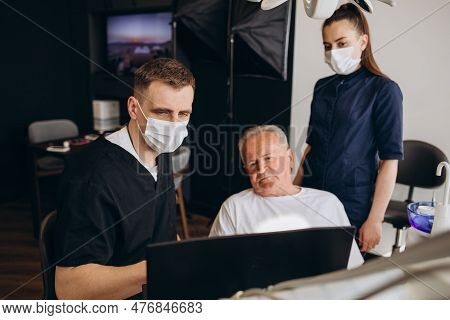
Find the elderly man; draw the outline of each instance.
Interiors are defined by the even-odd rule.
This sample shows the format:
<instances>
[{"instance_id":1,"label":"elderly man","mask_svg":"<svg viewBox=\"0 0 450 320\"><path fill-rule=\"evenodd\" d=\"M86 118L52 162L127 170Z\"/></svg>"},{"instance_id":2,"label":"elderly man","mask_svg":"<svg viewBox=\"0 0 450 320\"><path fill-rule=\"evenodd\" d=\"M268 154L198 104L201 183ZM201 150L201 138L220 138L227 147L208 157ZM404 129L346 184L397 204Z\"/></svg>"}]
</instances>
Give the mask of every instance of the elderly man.
<instances>
[{"instance_id":1,"label":"elderly man","mask_svg":"<svg viewBox=\"0 0 450 320\"><path fill-rule=\"evenodd\" d=\"M244 167L249 176L252 187L230 197L223 203L210 232L210 236L245 234L259 232L320 227L350 226L349 221L342 204L333 194L315 189L301 188L293 184L291 176L294 158L293 153L289 147L286 136L282 130L272 125L254 127L246 131L239 142L239 148ZM347 268L353 268L361 265L364 261L354 240Z\"/></svg>"}]
</instances>

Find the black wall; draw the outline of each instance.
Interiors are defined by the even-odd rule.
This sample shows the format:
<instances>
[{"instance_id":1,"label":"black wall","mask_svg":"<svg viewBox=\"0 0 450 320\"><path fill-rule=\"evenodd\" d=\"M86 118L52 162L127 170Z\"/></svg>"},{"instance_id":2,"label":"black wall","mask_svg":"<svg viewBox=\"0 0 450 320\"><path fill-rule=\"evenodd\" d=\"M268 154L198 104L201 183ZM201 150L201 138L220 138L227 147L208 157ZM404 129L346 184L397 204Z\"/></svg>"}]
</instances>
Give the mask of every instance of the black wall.
<instances>
[{"instance_id":1,"label":"black wall","mask_svg":"<svg viewBox=\"0 0 450 320\"><path fill-rule=\"evenodd\" d=\"M67 46L72 47L88 56L87 16L83 1L67 0L23 1L5 0L9 5L15 8L17 12L0 2L0 38L2 42L0 51L1 89L0 144L1 148L0 167L1 176L0 191L0 201L6 201L27 195L28 187L26 157L27 127L32 121L59 118L67 118L75 121L82 131L88 131L91 127L91 108L88 79L90 63ZM61 41L54 38L58 37Z\"/></svg>"},{"instance_id":2,"label":"black wall","mask_svg":"<svg viewBox=\"0 0 450 320\"><path fill-rule=\"evenodd\" d=\"M0 158L0 202L21 198L28 195L28 168L26 154L28 125L34 121L62 118L71 119L78 125L81 133L88 133L93 131L92 108L92 99L118 99L121 103L121 122L127 122L127 113L124 104L131 90L122 80L132 86L132 77L118 80L106 74L98 73L99 68L95 65L105 65L105 57L98 51L104 49L104 34L102 37L102 16L112 13L130 13L171 6L171 0L48 0L38 1L16 0L6 0L7 5L0 3L0 38L2 42L0 51L1 91L0 143L2 156Z\"/></svg>"}]
</instances>

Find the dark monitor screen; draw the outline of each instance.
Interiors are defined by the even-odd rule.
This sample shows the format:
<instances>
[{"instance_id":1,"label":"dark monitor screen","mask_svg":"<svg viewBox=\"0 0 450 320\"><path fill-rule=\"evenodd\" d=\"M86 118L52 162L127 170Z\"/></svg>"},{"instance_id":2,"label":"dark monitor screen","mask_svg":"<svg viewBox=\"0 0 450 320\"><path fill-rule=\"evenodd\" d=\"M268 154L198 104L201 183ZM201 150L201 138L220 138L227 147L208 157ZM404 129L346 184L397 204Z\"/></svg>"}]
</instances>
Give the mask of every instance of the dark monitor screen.
<instances>
[{"instance_id":1,"label":"dark monitor screen","mask_svg":"<svg viewBox=\"0 0 450 320\"><path fill-rule=\"evenodd\" d=\"M147 292L145 296L149 299L214 299L230 297L238 291L253 288L263 288L283 281L322 274L328 272L346 268L348 261L355 231L355 227L331 227L267 233L208 238L185 241L155 244L147 246Z\"/></svg>"},{"instance_id":2,"label":"dark monitor screen","mask_svg":"<svg viewBox=\"0 0 450 320\"><path fill-rule=\"evenodd\" d=\"M162 57L172 57L172 32L171 30L172 12L158 12L156 13L148 13L124 15L114 15L106 17L107 49L107 57L108 65L111 71L119 75L133 74L136 69L141 65L151 60Z\"/></svg>"}]
</instances>

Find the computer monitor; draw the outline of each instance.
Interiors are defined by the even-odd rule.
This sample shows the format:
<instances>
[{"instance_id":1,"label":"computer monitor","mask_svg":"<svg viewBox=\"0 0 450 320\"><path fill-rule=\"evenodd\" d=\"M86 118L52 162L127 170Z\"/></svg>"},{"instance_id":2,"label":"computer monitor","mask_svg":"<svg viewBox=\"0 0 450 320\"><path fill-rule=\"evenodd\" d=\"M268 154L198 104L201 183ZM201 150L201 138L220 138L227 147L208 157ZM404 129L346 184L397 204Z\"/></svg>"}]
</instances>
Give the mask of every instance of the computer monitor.
<instances>
[{"instance_id":1,"label":"computer monitor","mask_svg":"<svg viewBox=\"0 0 450 320\"><path fill-rule=\"evenodd\" d=\"M346 268L355 232L355 227L328 227L276 232L197 239L185 241L160 243L148 245L146 252L147 260L147 275L146 298L158 300L187 299L195 300L216 299L230 297L238 291L253 288L262 288L287 280L317 275L341 269Z\"/></svg>"}]
</instances>

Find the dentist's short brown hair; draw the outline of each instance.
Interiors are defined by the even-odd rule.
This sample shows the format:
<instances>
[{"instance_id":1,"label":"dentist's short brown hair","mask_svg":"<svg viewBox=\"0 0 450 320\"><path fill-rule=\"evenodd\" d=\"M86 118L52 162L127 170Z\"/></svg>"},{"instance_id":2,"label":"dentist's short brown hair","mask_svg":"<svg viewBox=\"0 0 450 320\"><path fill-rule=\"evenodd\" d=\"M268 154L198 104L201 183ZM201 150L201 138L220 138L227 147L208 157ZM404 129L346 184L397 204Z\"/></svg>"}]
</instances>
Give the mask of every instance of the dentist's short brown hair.
<instances>
[{"instance_id":1,"label":"dentist's short brown hair","mask_svg":"<svg viewBox=\"0 0 450 320\"><path fill-rule=\"evenodd\" d=\"M180 89L186 86L191 86L195 91L195 79L190 70L177 60L170 58L159 58L146 63L137 69L134 76L134 96L140 96L148 88L152 81L160 81L165 83L176 89Z\"/></svg>"}]
</instances>

